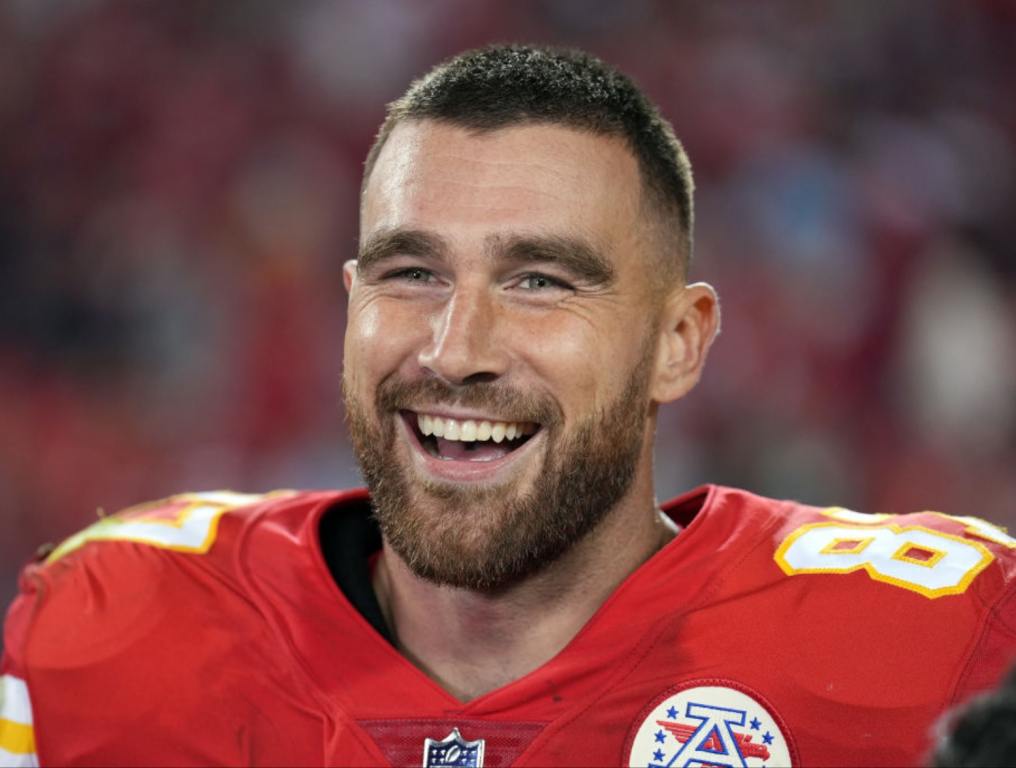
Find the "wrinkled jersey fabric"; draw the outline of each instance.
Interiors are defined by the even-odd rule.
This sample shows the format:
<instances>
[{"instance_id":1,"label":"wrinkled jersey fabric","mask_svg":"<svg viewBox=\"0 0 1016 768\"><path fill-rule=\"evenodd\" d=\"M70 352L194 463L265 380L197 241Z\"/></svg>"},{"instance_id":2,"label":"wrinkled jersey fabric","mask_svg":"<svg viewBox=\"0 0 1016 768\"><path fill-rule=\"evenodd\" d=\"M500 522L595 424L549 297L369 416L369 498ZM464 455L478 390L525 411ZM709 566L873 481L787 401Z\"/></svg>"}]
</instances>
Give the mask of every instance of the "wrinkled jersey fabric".
<instances>
[{"instance_id":1,"label":"wrinkled jersey fabric","mask_svg":"<svg viewBox=\"0 0 1016 768\"><path fill-rule=\"evenodd\" d=\"M707 486L662 505L683 531L627 578L559 655L525 677L466 703L456 700L400 655L388 639L369 586L369 552L375 541L366 492L279 492L256 497L228 493L183 495L109 517L60 545L47 559L26 567L6 623L0 706L0 765L479 765L483 766L724 765L920 765L933 745L933 724L942 713L996 683L1016 656L1016 541L982 521L930 513L882 517L771 500L730 488ZM334 541L321 542L322 529L332 538L354 530L363 540L336 561Z\"/></svg>"}]
</instances>

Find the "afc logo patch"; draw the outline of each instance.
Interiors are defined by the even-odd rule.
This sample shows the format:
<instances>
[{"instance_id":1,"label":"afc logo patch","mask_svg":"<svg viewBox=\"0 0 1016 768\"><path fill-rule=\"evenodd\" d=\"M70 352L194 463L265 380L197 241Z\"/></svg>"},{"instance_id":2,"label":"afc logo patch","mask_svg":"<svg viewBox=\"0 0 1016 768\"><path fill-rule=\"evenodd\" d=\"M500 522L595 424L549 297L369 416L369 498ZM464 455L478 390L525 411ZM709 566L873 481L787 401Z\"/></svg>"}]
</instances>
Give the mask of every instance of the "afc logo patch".
<instances>
[{"instance_id":1,"label":"afc logo patch","mask_svg":"<svg viewBox=\"0 0 1016 768\"><path fill-rule=\"evenodd\" d=\"M634 725L625 750L630 768L685 768L693 766L722 766L728 768L756 768L798 765L796 749L783 722L763 697L737 682L722 679L688 681L665 691L642 710Z\"/></svg>"}]
</instances>

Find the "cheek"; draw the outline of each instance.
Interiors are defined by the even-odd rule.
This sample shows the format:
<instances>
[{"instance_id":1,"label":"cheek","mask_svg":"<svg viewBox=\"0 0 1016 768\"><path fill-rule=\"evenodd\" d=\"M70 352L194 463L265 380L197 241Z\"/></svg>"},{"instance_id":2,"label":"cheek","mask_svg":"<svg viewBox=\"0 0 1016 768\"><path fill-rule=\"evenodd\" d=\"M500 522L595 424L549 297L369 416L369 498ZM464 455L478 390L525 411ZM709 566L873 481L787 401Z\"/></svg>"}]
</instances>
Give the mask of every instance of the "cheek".
<instances>
[{"instance_id":1,"label":"cheek","mask_svg":"<svg viewBox=\"0 0 1016 768\"><path fill-rule=\"evenodd\" d=\"M384 353L382 317L376 306L369 304L363 306L351 307L348 316L344 345L344 373L347 388L360 393L365 387L369 389L377 374L376 368L382 368L384 363Z\"/></svg>"},{"instance_id":2,"label":"cheek","mask_svg":"<svg viewBox=\"0 0 1016 768\"><path fill-rule=\"evenodd\" d=\"M358 388L362 386L373 389L381 379L396 369L412 356L411 351L418 342L416 338L421 324L419 319L407 318L400 308L378 300L351 305L348 316L344 348L344 367L348 382Z\"/></svg>"},{"instance_id":3,"label":"cheek","mask_svg":"<svg viewBox=\"0 0 1016 768\"><path fill-rule=\"evenodd\" d=\"M552 387L566 413L578 414L594 408L601 408L612 402L618 389L624 386L623 378L630 369L629 359L640 340L633 337L627 340L615 331L579 323L560 325L529 334L528 356L531 364Z\"/></svg>"},{"instance_id":4,"label":"cheek","mask_svg":"<svg viewBox=\"0 0 1016 768\"><path fill-rule=\"evenodd\" d=\"M376 302L365 304L355 309L351 314L349 322L349 334L353 336L357 344L369 346L379 336L382 325L382 316Z\"/></svg>"}]
</instances>

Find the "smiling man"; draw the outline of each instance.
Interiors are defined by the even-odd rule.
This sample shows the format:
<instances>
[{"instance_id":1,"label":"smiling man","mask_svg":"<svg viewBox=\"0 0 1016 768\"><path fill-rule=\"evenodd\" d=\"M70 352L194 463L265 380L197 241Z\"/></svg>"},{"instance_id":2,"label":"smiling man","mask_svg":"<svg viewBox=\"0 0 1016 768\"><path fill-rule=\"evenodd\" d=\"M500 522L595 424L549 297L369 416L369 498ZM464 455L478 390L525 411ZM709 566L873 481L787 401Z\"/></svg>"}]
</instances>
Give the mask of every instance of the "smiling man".
<instances>
[{"instance_id":1,"label":"smiling man","mask_svg":"<svg viewBox=\"0 0 1016 768\"><path fill-rule=\"evenodd\" d=\"M656 512L652 479L653 422L657 404L678 398L694 385L718 323L715 293L705 284L684 285L681 279L687 254L690 180L680 147L662 123L648 112L643 129L657 131L655 165L643 171L627 142L582 115L553 122L520 121L519 105L500 102L482 129L444 117L449 109L471 108L454 89L413 102L423 83L394 109L369 160L362 205L362 253L344 268L350 301L345 363L345 391L353 442L370 487L386 547L374 575L375 590L404 651L452 693L468 700L524 675L548 659L569 641L623 578L674 536L674 525ZM670 196L655 195L647 178L657 173Z\"/></svg>"},{"instance_id":2,"label":"smiling man","mask_svg":"<svg viewBox=\"0 0 1016 768\"><path fill-rule=\"evenodd\" d=\"M707 284L691 283L692 182L687 158L666 121L625 76L583 53L504 45L468 53L437 67L392 105L364 168L359 255L343 267L349 300L343 383L350 432L369 492L189 493L109 517L65 542L24 573L22 592L8 616L0 714L0 763L478 766L910 765L923 759L937 715L997 681L1016 648L1015 540L975 517L867 515L836 507L819 509L710 485L659 505L653 495L653 442L657 408L685 396L697 382L719 323L717 297Z\"/></svg>"}]
</instances>

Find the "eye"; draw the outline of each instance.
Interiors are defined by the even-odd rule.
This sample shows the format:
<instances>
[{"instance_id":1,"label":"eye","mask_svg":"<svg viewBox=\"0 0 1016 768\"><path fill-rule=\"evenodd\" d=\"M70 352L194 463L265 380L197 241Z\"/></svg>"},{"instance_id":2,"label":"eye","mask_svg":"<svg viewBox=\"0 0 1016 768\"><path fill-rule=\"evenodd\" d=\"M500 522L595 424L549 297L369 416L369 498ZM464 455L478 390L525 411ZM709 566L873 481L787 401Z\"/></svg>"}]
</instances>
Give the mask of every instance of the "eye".
<instances>
[{"instance_id":1,"label":"eye","mask_svg":"<svg viewBox=\"0 0 1016 768\"><path fill-rule=\"evenodd\" d=\"M517 285L524 290L529 291L543 291L557 289L571 290L571 286L559 279L540 273L530 273L522 276Z\"/></svg>"},{"instance_id":2,"label":"eye","mask_svg":"<svg viewBox=\"0 0 1016 768\"><path fill-rule=\"evenodd\" d=\"M400 280L406 282L423 284L434 281L434 275L429 270L418 267L411 267L403 269L397 270L387 274L385 278L391 280Z\"/></svg>"}]
</instances>

